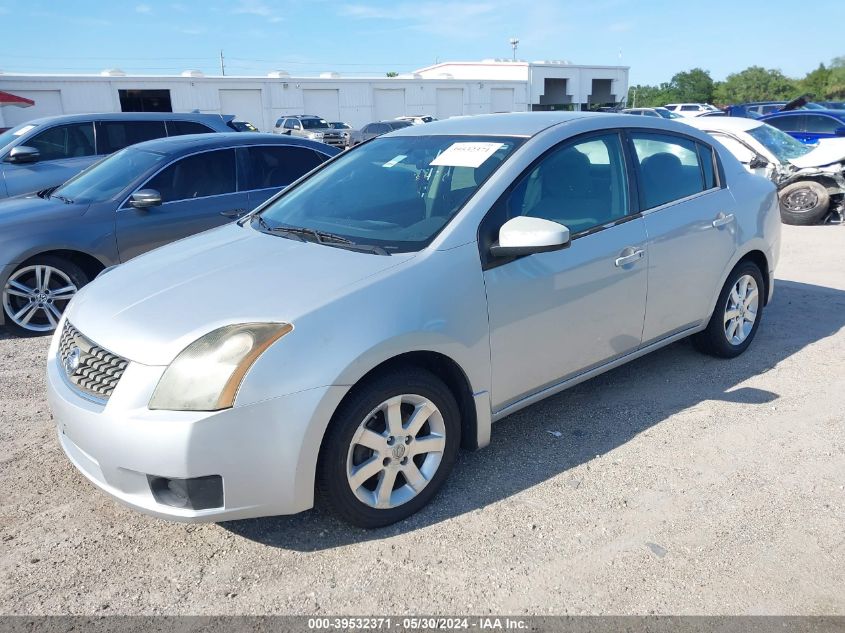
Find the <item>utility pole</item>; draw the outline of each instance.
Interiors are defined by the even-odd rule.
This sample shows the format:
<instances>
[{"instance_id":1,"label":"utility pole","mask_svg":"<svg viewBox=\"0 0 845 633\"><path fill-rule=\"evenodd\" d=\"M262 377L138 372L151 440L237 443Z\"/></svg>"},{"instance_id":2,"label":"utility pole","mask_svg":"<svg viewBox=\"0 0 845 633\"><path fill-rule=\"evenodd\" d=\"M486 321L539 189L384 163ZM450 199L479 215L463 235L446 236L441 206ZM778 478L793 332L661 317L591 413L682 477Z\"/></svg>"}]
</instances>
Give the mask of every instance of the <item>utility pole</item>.
<instances>
[{"instance_id":1,"label":"utility pole","mask_svg":"<svg viewBox=\"0 0 845 633\"><path fill-rule=\"evenodd\" d=\"M219 57L220 59L220 66L222 75L225 76L225 71L224 58L223 51L221 48Z\"/></svg>"},{"instance_id":2,"label":"utility pole","mask_svg":"<svg viewBox=\"0 0 845 633\"><path fill-rule=\"evenodd\" d=\"M518 39L514 37L510 38L509 42L512 48L512 57L513 61L516 61L516 51L519 43L519 39Z\"/></svg>"}]
</instances>

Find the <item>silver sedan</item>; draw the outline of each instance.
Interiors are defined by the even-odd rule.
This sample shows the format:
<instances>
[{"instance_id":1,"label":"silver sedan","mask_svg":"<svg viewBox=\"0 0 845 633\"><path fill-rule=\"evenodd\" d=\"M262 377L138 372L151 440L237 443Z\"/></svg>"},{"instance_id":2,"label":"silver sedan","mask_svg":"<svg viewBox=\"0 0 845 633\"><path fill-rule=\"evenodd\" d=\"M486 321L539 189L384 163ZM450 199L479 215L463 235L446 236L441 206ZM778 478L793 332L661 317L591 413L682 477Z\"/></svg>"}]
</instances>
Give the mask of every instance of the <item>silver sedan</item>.
<instances>
[{"instance_id":1,"label":"silver sedan","mask_svg":"<svg viewBox=\"0 0 845 633\"><path fill-rule=\"evenodd\" d=\"M449 475L460 447L477 450L490 442L492 424L525 406L689 335L702 352L730 359L750 346L771 296L781 234L775 185L746 171L729 152L699 130L663 119L587 113L525 113L460 118L401 129L338 156L293 185L242 220L148 253L110 270L79 292L66 310L50 348L47 367L49 395L62 447L75 466L99 488L142 512L176 520L211 521L301 512L318 502L349 523L371 528L404 519L428 503Z\"/></svg>"}]
</instances>

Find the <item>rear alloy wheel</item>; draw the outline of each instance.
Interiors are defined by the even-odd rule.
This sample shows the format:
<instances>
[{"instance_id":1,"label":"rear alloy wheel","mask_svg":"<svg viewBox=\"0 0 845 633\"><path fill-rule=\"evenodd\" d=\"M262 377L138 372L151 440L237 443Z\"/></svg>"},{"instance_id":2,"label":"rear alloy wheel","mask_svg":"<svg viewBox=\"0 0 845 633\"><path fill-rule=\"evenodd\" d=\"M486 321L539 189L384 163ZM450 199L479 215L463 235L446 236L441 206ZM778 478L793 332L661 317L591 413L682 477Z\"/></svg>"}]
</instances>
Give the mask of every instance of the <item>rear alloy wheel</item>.
<instances>
[{"instance_id":1,"label":"rear alloy wheel","mask_svg":"<svg viewBox=\"0 0 845 633\"><path fill-rule=\"evenodd\" d=\"M716 307L707 328L703 331L693 336L693 342L700 351L715 356L726 358L736 357L747 349L756 334L762 315L765 298L762 274L757 265L751 262L743 262L733 270L721 292Z\"/></svg>"},{"instance_id":2,"label":"rear alloy wheel","mask_svg":"<svg viewBox=\"0 0 845 633\"><path fill-rule=\"evenodd\" d=\"M781 216L782 221L786 224L795 225L815 225L822 221L828 213L830 204L830 196L825 186L817 182L811 181L803 181L790 184L779 193Z\"/></svg>"},{"instance_id":3,"label":"rear alloy wheel","mask_svg":"<svg viewBox=\"0 0 845 633\"><path fill-rule=\"evenodd\" d=\"M408 517L426 504L445 480L455 460L460 440L460 423L457 404L447 387L436 377L424 370L410 369L398 374L386 374L356 388L356 392L338 410L326 435L318 467L318 488L321 498L333 513L349 523L367 528L384 526Z\"/></svg>"},{"instance_id":4,"label":"rear alloy wheel","mask_svg":"<svg viewBox=\"0 0 845 633\"><path fill-rule=\"evenodd\" d=\"M57 257L44 257L37 261L28 263L14 271L3 286L2 303L6 326L19 335L30 336L48 333L54 331L68 303L88 280L84 272L75 264Z\"/></svg>"}]
</instances>

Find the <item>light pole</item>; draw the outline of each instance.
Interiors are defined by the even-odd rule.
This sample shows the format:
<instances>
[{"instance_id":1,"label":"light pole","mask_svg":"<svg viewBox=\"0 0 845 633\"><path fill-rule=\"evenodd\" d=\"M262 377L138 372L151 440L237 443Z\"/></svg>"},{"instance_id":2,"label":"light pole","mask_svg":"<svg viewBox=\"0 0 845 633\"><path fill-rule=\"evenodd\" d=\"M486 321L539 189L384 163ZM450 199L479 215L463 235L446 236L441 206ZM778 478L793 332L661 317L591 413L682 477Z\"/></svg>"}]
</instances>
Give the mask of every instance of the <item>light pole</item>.
<instances>
[{"instance_id":1,"label":"light pole","mask_svg":"<svg viewBox=\"0 0 845 633\"><path fill-rule=\"evenodd\" d=\"M510 38L509 42L512 48L512 57L513 61L516 61L516 51L519 43L519 39L514 37L513 37L511 38Z\"/></svg>"}]
</instances>

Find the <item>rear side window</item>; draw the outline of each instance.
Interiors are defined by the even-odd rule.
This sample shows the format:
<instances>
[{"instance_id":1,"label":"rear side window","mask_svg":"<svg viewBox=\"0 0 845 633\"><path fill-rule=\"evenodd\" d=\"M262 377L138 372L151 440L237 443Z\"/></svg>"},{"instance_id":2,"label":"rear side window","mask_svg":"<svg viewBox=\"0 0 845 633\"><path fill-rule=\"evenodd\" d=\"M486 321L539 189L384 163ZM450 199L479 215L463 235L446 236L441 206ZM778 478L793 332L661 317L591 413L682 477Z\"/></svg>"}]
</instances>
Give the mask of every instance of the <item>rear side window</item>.
<instances>
[{"instance_id":1,"label":"rear side window","mask_svg":"<svg viewBox=\"0 0 845 633\"><path fill-rule=\"evenodd\" d=\"M234 193L236 188L235 150L227 149L200 153L180 159L167 167L143 186L160 192L163 203Z\"/></svg>"},{"instance_id":2,"label":"rear side window","mask_svg":"<svg viewBox=\"0 0 845 633\"><path fill-rule=\"evenodd\" d=\"M705 191L705 177L699 156L698 143L692 140L667 134L656 134L637 132L632 132L631 136L638 164L640 177L640 196L643 209L649 209ZM713 171L712 153L709 170Z\"/></svg>"},{"instance_id":3,"label":"rear side window","mask_svg":"<svg viewBox=\"0 0 845 633\"><path fill-rule=\"evenodd\" d=\"M214 130L203 124L192 121L167 121L167 131L169 136L185 135L190 134L200 134L213 132Z\"/></svg>"},{"instance_id":4,"label":"rear side window","mask_svg":"<svg viewBox=\"0 0 845 633\"><path fill-rule=\"evenodd\" d=\"M765 120L765 122L785 132L797 132L805 130L805 115L791 115L787 116L780 116Z\"/></svg>"},{"instance_id":5,"label":"rear side window","mask_svg":"<svg viewBox=\"0 0 845 633\"><path fill-rule=\"evenodd\" d=\"M92 122L53 126L30 139L26 144L38 150L40 154L40 160L54 160L68 158L91 156L95 154L94 131Z\"/></svg>"},{"instance_id":6,"label":"rear side window","mask_svg":"<svg viewBox=\"0 0 845 633\"><path fill-rule=\"evenodd\" d=\"M166 136L166 131L164 121L100 121L96 123L97 129L97 149L99 154L110 154L133 144Z\"/></svg>"},{"instance_id":7,"label":"rear side window","mask_svg":"<svg viewBox=\"0 0 845 633\"><path fill-rule=\"evenodd\" d=\"M306 173L326 160L326 156L308 148L292 146L253 146L246 149L249 160L250 176L245 188L252 189L261 189L287 186Z\"/></svg>"},{"instance_id":8,"label":"rear side window","mask_svg":"<svg viewBox=\"0 0 845 633\"><path fill-rule=\"evenodd\" d=\"M699 159L701 166L702 174L704 181L704 189L707 190L717 187L716 167L715 158L715 152L711 147L701 143L696 143Z\"/></svg>"},{"instance_id":9,"label":"rear side window","mask_svg":"<svg viewBox=\"0 0 845 633\"><path fill-rule=\"evenodd\" d=\"M698 111L699 107L695 105L685 105L681 107L682 112L683 111Z\"/></svg>"}]
</instances>

